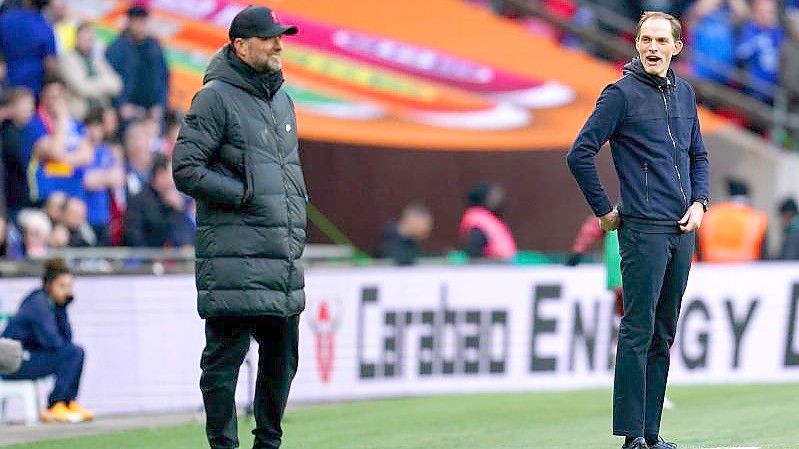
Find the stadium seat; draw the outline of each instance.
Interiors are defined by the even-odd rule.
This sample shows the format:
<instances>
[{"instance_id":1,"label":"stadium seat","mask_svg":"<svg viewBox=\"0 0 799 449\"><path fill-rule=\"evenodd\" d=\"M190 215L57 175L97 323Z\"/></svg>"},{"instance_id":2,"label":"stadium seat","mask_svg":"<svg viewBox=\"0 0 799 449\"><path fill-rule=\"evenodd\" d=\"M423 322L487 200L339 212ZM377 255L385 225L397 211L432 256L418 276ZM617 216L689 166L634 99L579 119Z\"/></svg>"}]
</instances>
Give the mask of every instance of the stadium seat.
<instances>
[{"instance_id":1,"label":"stadium seat","mask_svg":"<svg viewBox=\"0 0 799 449\"><path fill-rule=\"evenodd\" d=\"M13 381L0 379L0 423L6 423L6 407L8 399L12 397L19 397L22 401L24 409L24 423L29 426L38 423L38 397L36 381L30 380L17 380Z\"/></svg>"},{"instance_id":2,"label":"stadium seat","mask_svg":"<svg viewBox=\"0 0 799 449\"><path fill-rule=\"evenodd\" d=\"M8 400L14 397L21 399L24 410L24 424L30 426L39 422L39 400L36 380L6 380L0 379L0 424L4 424L8 421L6 412ZM0 333L4 329L7 322L11 315L2 312L2 305L0 302Z\"/></svg>"}]
</instances>

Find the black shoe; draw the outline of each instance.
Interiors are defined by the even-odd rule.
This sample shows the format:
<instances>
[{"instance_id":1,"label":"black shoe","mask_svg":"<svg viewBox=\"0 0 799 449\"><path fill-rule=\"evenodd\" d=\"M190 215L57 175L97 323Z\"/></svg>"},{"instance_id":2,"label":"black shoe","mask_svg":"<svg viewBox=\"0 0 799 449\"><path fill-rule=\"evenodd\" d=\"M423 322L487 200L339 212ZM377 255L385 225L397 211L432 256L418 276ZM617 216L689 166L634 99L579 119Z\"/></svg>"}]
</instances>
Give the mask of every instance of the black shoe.
<instances>
[{"instance_id":1,"label":"black shoe","mask_svg":"<svg viewBox=\"0 0 799 449\"><path fill-rule=\"evenodd\" d=\"M649 449L649 448L644 437L638 437L628 443L625 443L620 449Z\"/></svg>"},{"instance_id":2,"label":"black shoe","mask_svg":"<svg viewBox=\"0 0 799 449\"><path fill-rule=\"evenodd\" d=\"M658 436L655 441L649 441L648 444L649 449L677 449L676 444L667 442L662 438Z\"/></svg>"}]
</instances>

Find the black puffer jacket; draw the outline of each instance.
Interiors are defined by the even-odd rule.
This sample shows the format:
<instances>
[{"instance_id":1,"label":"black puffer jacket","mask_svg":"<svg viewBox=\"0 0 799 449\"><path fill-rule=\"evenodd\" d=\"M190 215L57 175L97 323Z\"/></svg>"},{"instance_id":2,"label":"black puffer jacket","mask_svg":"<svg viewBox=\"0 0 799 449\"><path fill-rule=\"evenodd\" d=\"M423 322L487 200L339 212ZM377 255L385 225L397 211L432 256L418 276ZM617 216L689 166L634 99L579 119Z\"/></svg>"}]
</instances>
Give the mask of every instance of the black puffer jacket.
<instances>
[{"instance_id":1,"label":"black puffer jacket","mask_svg":"<svg viewBox=\"0 0 799 449\"><path fill-rule=\"evenodd\" d=\"M305 303L303 269L299 262L305 243L307 193L300 164L293 102L281 88L283 80L280 74L260 75L236 57L227 45L213 58L205 74L204 87L196 94L174 150L173 170L177 188L197 199L196 276L199 315L203 317L271 315L290 316L302 312Z\"/></svg>"}]
</instances>

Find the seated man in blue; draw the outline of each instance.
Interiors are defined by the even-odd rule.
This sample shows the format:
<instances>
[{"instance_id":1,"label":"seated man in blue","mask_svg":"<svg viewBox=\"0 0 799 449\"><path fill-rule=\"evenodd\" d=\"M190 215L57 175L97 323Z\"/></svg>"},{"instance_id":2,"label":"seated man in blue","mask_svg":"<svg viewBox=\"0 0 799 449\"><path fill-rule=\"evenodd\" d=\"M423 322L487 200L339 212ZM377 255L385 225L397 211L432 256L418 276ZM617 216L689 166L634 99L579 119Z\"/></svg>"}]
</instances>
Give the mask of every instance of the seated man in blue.
<instances>
[{"instance_id":1,"label":"seated man in blue","mask_svg":"<svg viewBox=\"0 0 799 449\"><path fill-rule=\"evenodd\" d=\"M92 415L84 409L76 402L84 361L84 349L72 343L72 334L66 307L72 300L73 275L63 259L58 258L47 261L43 278L43 287L32 292L21 304L18 311L10 320L2 336L21 342L24 350L23 362L18 371L12 374L1 376L7 380L36 379L55 374L55 385L49 397L48 409L42 412L42 420L46 422L80 422L92 419Z\"/></svg>"}]
</instances>

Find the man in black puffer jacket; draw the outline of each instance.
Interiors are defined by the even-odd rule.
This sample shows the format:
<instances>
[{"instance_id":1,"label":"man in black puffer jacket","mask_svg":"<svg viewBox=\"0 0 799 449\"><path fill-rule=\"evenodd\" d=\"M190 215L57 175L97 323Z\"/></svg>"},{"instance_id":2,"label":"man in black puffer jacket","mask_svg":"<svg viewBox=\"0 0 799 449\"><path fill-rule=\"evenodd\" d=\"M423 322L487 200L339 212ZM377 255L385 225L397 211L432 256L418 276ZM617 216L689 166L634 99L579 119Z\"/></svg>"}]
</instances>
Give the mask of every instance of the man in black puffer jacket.
<instances>
[{"instance_id":1,"label":"man in black puffer jacket","mask_svg":"<svg viewBox=\"0 0 799 449\"><path fill-rule=\"evenodd\" d=\"M674 445L659 438L660 424L669 366L669 350L674 340L682 296L685 290L695 244L695 231L700 225L708 201L709 162L700 131L693 88L684 80L675 77L669 66L672 57L682 50L680 22L668 14L650 11L641 17L636 35L637 58L625 66L624 77L605 88L567 158L569 166L604 231L619 229L624 305L624 314L620 327L615 371L614 394L613 434L626 437L623 449L674 449ZM598 179L594 157L606 141L610 142L614 162L619 179L621 200L618 209L613 207Z\"/></svg>"},{"instance_id":2,"label":"man in black puffer jacket","mask_svg":"<svg viewBox=\"0 0 799 449\"><path fill-rule=\"evenodd\" d=\"M238 371L247 353L251 334L259 344L259 369L254 403L256 423L254 448L278 449L282 438L281 422L291 382L297 370L299 313L304 309L304 275L299 261L305 244L307 194L299 159L295 115L291 99L280 89L283 82L281 67L282 36L296 34L298 28L279 24L274 14L266 7L247 7L234 18L229 31L230 41L211 61L205 75L203 89L196 94L174 149L173 170L176 186L197 200L196 273L199 315L206 320L206 347L203 353L201 385L207 417L207 435L211 448L225 449L238 447L234 394Z\"/></svg>"}]
</instances>

